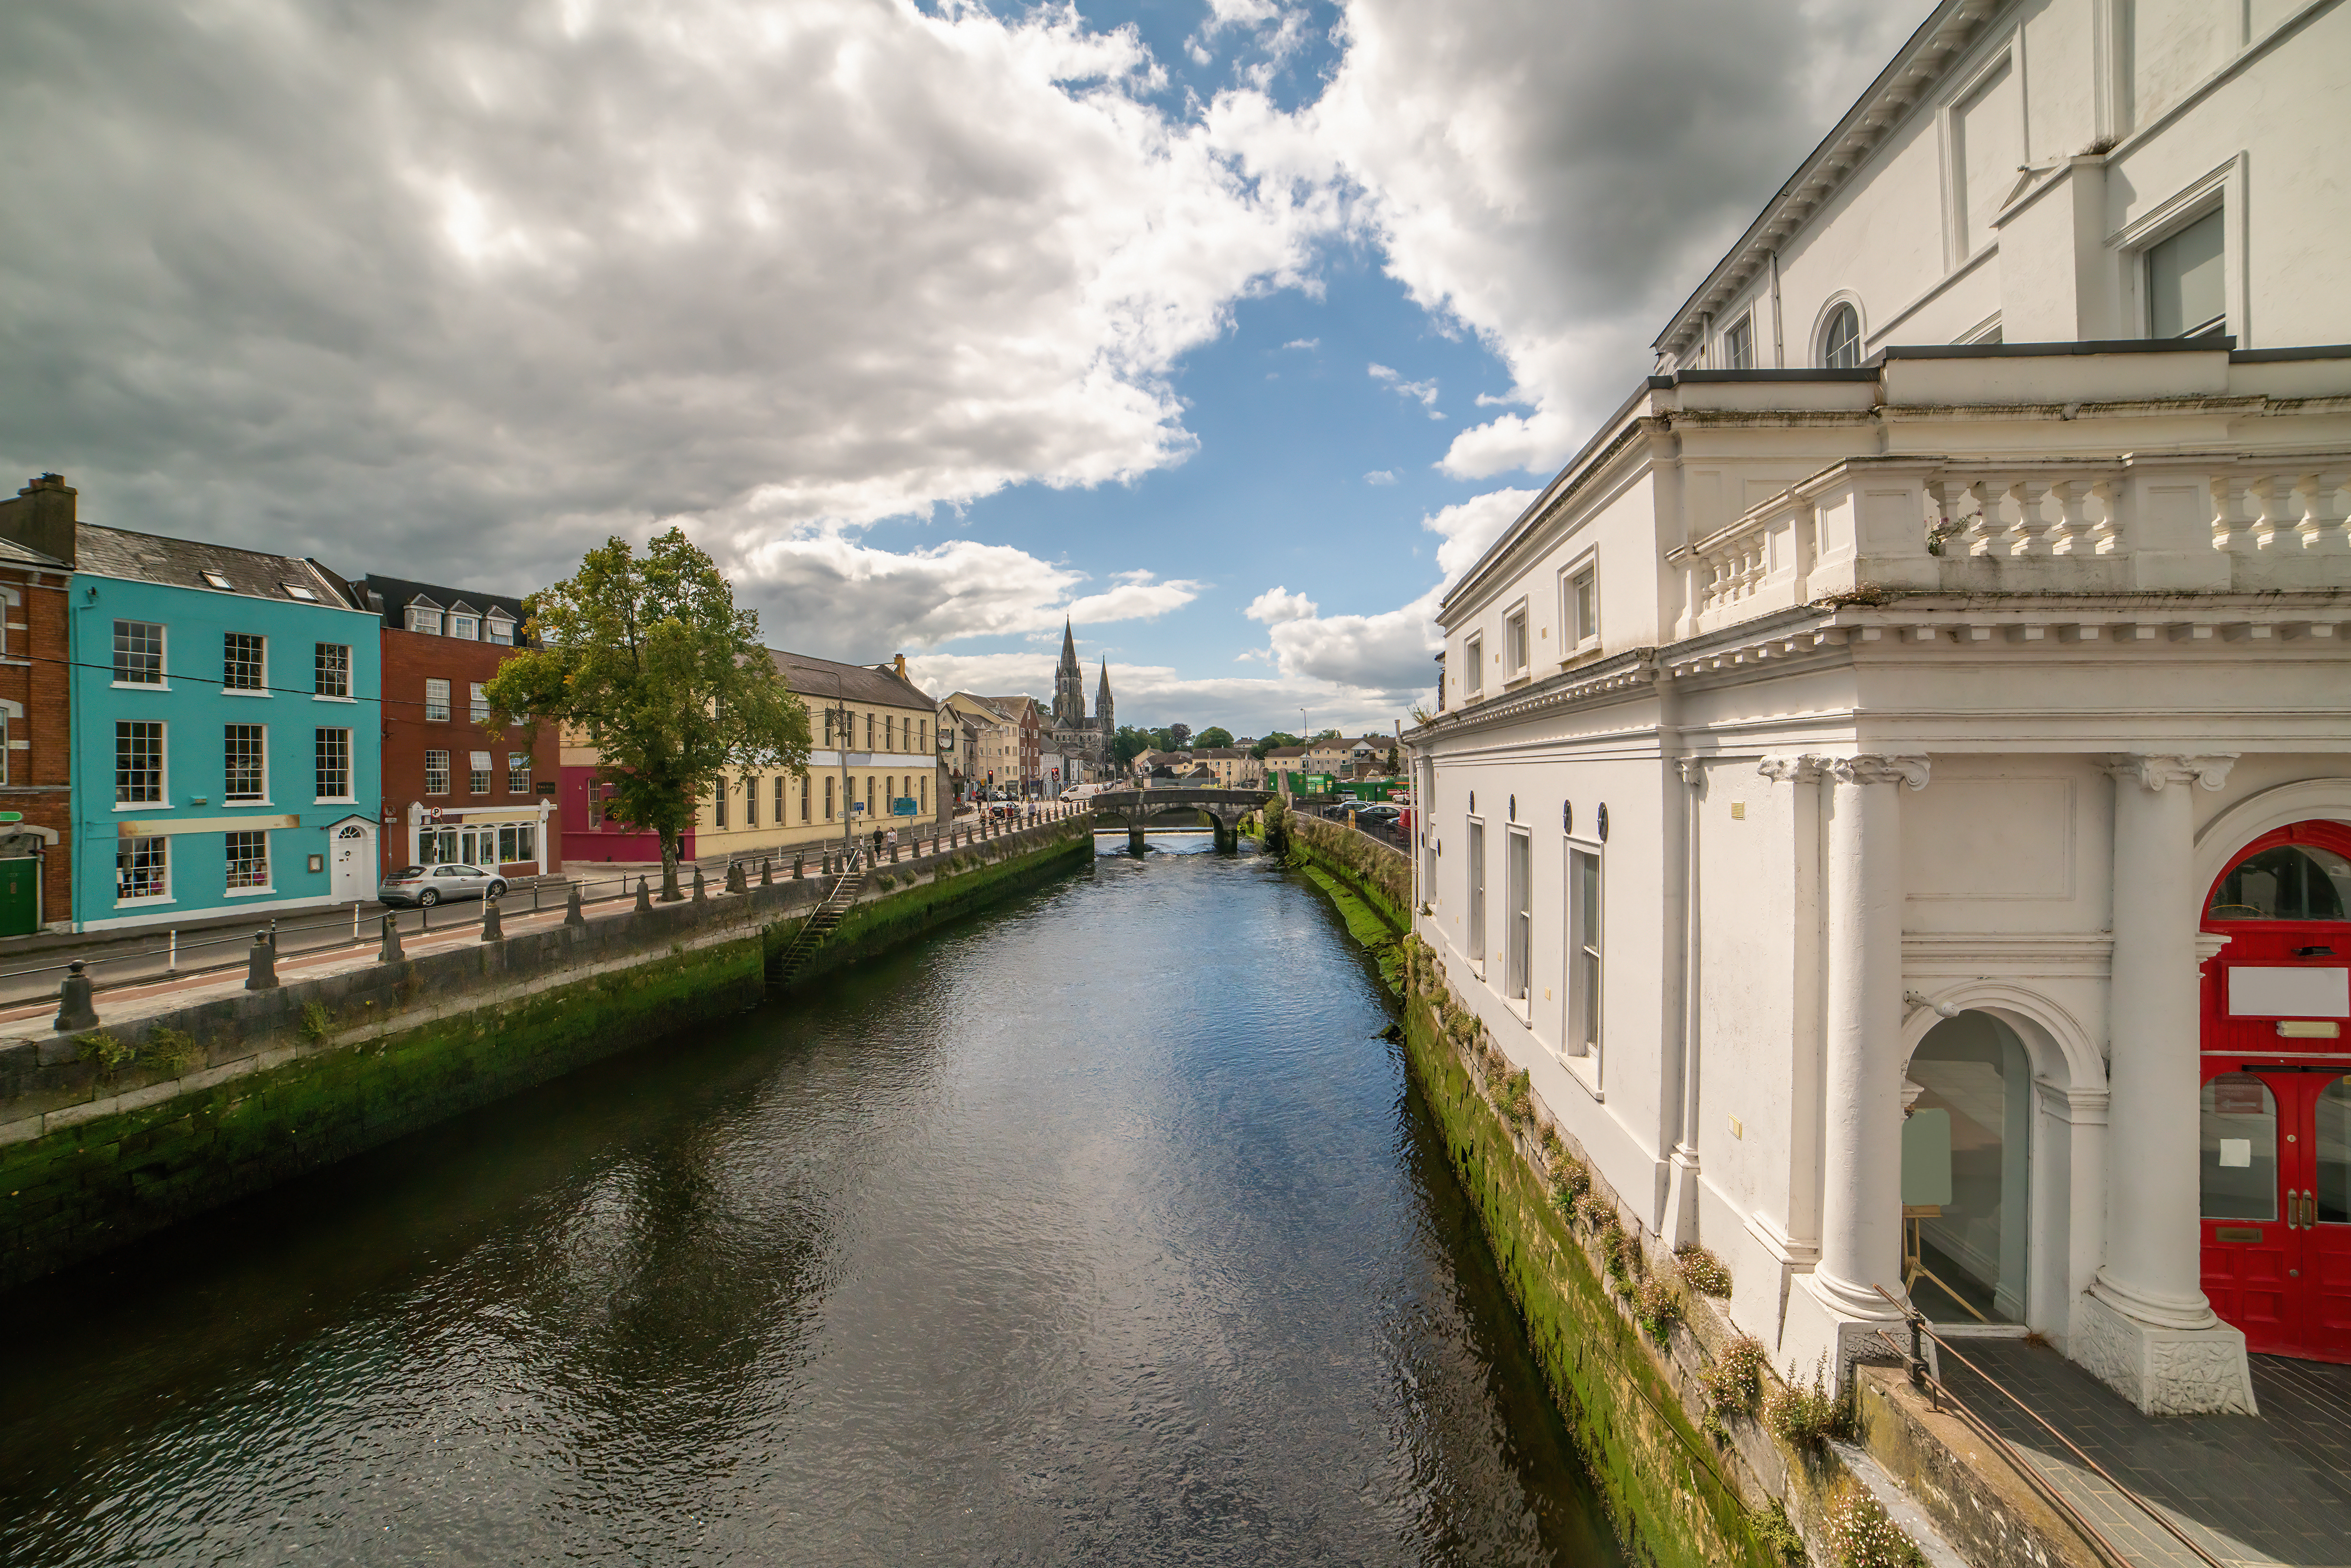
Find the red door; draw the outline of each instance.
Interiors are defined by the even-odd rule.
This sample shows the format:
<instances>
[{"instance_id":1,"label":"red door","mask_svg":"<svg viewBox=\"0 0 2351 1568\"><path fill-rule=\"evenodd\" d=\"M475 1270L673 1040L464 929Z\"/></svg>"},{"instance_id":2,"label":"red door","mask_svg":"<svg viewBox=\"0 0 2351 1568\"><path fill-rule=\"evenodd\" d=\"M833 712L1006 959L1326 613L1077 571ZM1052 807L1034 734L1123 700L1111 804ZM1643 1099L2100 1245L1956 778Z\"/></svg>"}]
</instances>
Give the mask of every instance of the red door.
<instances>
[{"instance_id":1,"label":"red door","mask_svg":"<svg viewBox=\"0 0 2351 1568\"><path fill-rule=\"evenodd\" d=\"M2248 846L2210 891L2203 928L2231 939L2205 969L2202 1033L2202 1276L2207 1295L2219 1316L2244 1331L2251 1351L2351 1363L2351 1052L2344 1034L2351 1019L2351 830L2334 822L2306 822L2273 832Z\"/></svg>"}]
</instances>

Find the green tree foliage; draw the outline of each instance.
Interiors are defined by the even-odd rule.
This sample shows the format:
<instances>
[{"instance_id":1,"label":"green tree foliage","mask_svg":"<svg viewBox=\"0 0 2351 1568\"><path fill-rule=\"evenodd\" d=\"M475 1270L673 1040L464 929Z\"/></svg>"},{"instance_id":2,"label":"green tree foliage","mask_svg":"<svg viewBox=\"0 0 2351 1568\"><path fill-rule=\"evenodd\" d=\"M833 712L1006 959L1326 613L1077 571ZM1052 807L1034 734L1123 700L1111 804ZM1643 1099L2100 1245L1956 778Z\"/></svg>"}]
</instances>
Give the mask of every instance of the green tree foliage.
<instances>
[{"instance_id":1,"label":"green tree foliage","mask_svg":"<svg viewBox=\"0 0 2351 1568\"><path fill-rule=\"evenodd\" d=\"M1342 732L1335 728L1327 728L1320 731L1312 737L1314 741L1333 740L1343 738Z\"/></svg>"},{"instance_id":2,"label":"green tree foliage","mask_svg":"<svg viewBox=\"0 0 2351 1568\"><path fill-rule=\"evenodd\" d=\"M1272 731L1255 743L1251 748L1251 755L1261 761L1271 749L1278 747L1295 747L1304 744L1297 736L1280 731Z\"/></svg>"},{"instance_id":3,"label":"green tree foliage","mask_svg":"<svg viewBox=\"0 0 2351 1568\"><path fill-rule=\"evenodd\" d=\"M1179 723L1169 726L1166 732L1169 737L1169 750L1188 750L1195 744L1190 727Z\"/></svg>"},{"instance_id":4,"label":"green tree foliage","mask_svg":"<svg viewBox=\"0 0 2351 1568\"><path fill-rule=\"evenodd\" d=\"M732 768L779 768L804 774L810 742L809 716L759 641L756 612L734 606L730 585L708 557L674 528L647 543L641 557L622 538L589 551L576 574L530 597L526 606L535 645L517 651L486 686L493 727L549 722L577 728L601 755L598 779L611 787L611 813L659 834L664 865L664 899L678 899L677 869L683 831L693 822L698 798Z\"/></svg>"},{"instance_id":5,"label":"green tree foliage","mask_svg":"<svg viewBox=\"0 0 2351 1568\"><path fill-rule=\"evenodd\" d=\"M1194 747L1204 748L1230 748L1234 743L1234 738L1229 731L1220 727L1210 727L1193 737Z\"/></svg>"},{"instance_id":6,"label":"green tree foliage","mask_svg":"<svg viewBox=\"0 0 2351 1568\"><path fill-rule=\"evenodd\" d=\"M1122 770L1144 750L1153 748L1154 742L1150 733L1130 726L1122 726L1117 729L1112 750Z\"/></svg>"}]
</instances>

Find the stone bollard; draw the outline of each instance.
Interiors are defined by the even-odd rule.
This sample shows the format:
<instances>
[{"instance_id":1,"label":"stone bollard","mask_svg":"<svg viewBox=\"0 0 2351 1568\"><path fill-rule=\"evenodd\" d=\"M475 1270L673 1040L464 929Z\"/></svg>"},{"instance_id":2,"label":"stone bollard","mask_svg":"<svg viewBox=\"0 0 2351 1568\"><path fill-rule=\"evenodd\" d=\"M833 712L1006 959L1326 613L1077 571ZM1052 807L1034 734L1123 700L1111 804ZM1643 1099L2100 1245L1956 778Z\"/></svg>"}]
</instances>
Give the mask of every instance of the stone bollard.
<instances>
[{"instance_id":1,"label":"stone bollard","mask_svg":"<svg viewBox=\"0 0 2351 1568\"><path fill-rule=\"evenodd\" d=\"M900 845L893 841L890 846L890 860L893 864L900 863Z\"/></svg>"},{"instance_id":2,"label":"stone bollard","mask_svg":"<svg viewBox=\"0 0 2351 1568\"><path fill-rule=\"evenodd\" d=\"M730 862L725 889L729 894L743 894L747 892L747 884L742 864L738 862Z\"/></svg>"},{"instance_id":3,"label":"stone bollard","mask_svg":"<svg viewBox=\"0 0 2351 1568\"><path fill-rule=\"evenodd\" d=\"M695 870L692 884L691 901L697 904L707 902L704 877L698 864Z\"/></svg>"},{"instance_id":4,"label":"stone bollard","mask_svg":"<svg viewBox=\"0 0 2351 1568\"><path fill-rule=\"evenodd\" d=\"M773 886L772 860L763 856L762 863L761 886Z\"/></svg>"},{"instance_id":5,"label":"stone bollard","mask_svg":"<svg viewBox=\"0 0 2351 1568\"><path fill-rule=\"evenodd\" d=\"M646 877L641 874L635 896L634 907L636 912L650 912L653 907Z\"/></svg>"},{"instance_id":6,"label":"stone bollard","mask_svg":"<svg viewBox=\"0 0 2351 1568\"><path fill-rule=\"evenodd\" d=\"M805 851L795 853L792 869L792 879L797 880L805 880Z\"/></svg>"},{"instance_id":7,"label":"stone bollard","mask_svg":"<svg viewBox=\"0 0 2351 1568\"><path fill-rule=\"evenodd\" d=\"M563 924L568 926L578 926L582 927L586 925L581 890L579 883L574 882L569 892Z\"/></svg>"},{"instance_id":8,"label":"stone bollard","mask_svg":"<svg viewBox=\"0 0 2351 1568\"><path fill-rule=\"evenodd\" d=\"M275 973L275 951L266 932L256 931L249 952L248 973L245 988L251 990L277 988L280 984Z\"/></svg>"},{"instance_id":9,"label":"stone bollard","mask_svg":"<svg viewBox=\"0 0 2351 1568\"><path fill-rule=\"evenodd\" d=\"M500 903L496 897L485 897L479 940L485 942L504 940Z\"/></svg>"},{"instance_id":10,"label":"stone bollard","mask_svg":"<svg viewBox=\"0 0 2351 1568\"><path fill-rule=\"evenodd\" d=\"M378 962L386 964L404 961L404 955L396 914L388 912L381 916L381 945Z\"/></svg>"},{"instance_id":11,"label":"stone bollard","mask_svg":"<svg viewBox=\"0 0 2351 1568\"><path fill-rule=\"evenodd\" d=\"M92 984L86 973L84 961L75 960L70 963L68 972L60 984L58 1011L53 1022L53 1029L58 1032L75 1032L97 1027L99 1020L94 1009Z\"/></svg>"}]
</instances>

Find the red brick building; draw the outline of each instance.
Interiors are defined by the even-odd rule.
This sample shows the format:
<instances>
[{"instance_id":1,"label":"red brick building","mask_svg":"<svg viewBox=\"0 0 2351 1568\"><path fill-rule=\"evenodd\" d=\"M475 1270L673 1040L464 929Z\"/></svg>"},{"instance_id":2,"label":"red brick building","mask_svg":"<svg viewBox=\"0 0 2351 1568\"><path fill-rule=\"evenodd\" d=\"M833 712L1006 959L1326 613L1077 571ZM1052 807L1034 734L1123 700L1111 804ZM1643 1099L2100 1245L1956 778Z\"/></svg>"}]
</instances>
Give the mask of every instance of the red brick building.
<instances>
[{"instance_id":1,"label":"red brick building","mask_svg":"<svg viewBox=\"0 0 2351 1568\"><path fill-rule=\"evenodd\" d=\"M0 538L0 936L26 935L44 928L71 928L71 825L68 612L70 568L61 560L14 541ZM0 507L0 512L19 514L32 526L10 530L36 538L51 528L70 549L78 496L57 475L42 475Z\"/></svg>"},{"instance_id":2,"label":"red brick building","mask_svg":"<svg viewBox=\"0 0 2351 1568\"><path fill-rule=\"evenodd\" d=\"M383 866L457 862L494 867L508 876L550 873L562 866L559 800L559 737L552 724L528 740L522 728L491 729L482 690L525 637L521 602L512 597L370 575L353 581L358 601L381 616Z\"/></svg>"}]
</instances>

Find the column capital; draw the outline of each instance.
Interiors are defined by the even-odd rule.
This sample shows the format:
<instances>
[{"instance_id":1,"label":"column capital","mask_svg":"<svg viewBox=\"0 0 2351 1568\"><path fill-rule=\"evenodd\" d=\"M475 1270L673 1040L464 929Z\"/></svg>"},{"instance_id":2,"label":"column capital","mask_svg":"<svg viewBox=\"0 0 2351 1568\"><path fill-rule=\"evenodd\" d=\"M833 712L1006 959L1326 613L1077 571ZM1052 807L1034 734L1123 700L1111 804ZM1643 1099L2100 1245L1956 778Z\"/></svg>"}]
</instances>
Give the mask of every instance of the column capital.
<instances>
[{"instance_id":1,"label":"column capital","mask_svg":"<svg viewBox=\"0 0 2351 1568\"><path fill-rule=\"evenodd\" d=\"M1676 759L1676 765L1682 779L1686 784L1695 787L1702 786L1706 779L1706 759L1697 757L1684 757Z\"/></svg>"},{"instance_id":2,"label":"column capital","mask_svg":"<svg viewBox=\"0 0 2351 1568\"><path fill-rule=\"evenodd\" d=\"M1825 758L1817 759L1823 774L1840 783L1861 785L1900 783L1914 790L1923 790L1928 780L1930 762L1926 757L1865 754L1849 758Z\"/></svg>"},{"instance_id":3,"label":"column capital","mask_svg":"<svg viewBox=\"0 0 2351 1568\"><path fill-rule=\"evenodd\" d=\"M2223 789L2238 753L2195 755L2171 754L2128 754L2107 758L2102 765L2104 770L2117 779L2132 779L2149 791L2159 792L2169 784L2193 784L2214 793Z\"/></svg>"},{"instance_id":4,"label":"column capital","mask_svg":"<svg viewBox=\"0 0 2351 1568\"><path fill-rule=\"evenodd\" d=\"M1809 783L1818 781L1824 758L1811 755L1768 757L1758 763L1758 773L1775 782Z\"/></svg>"}]
</instances>

